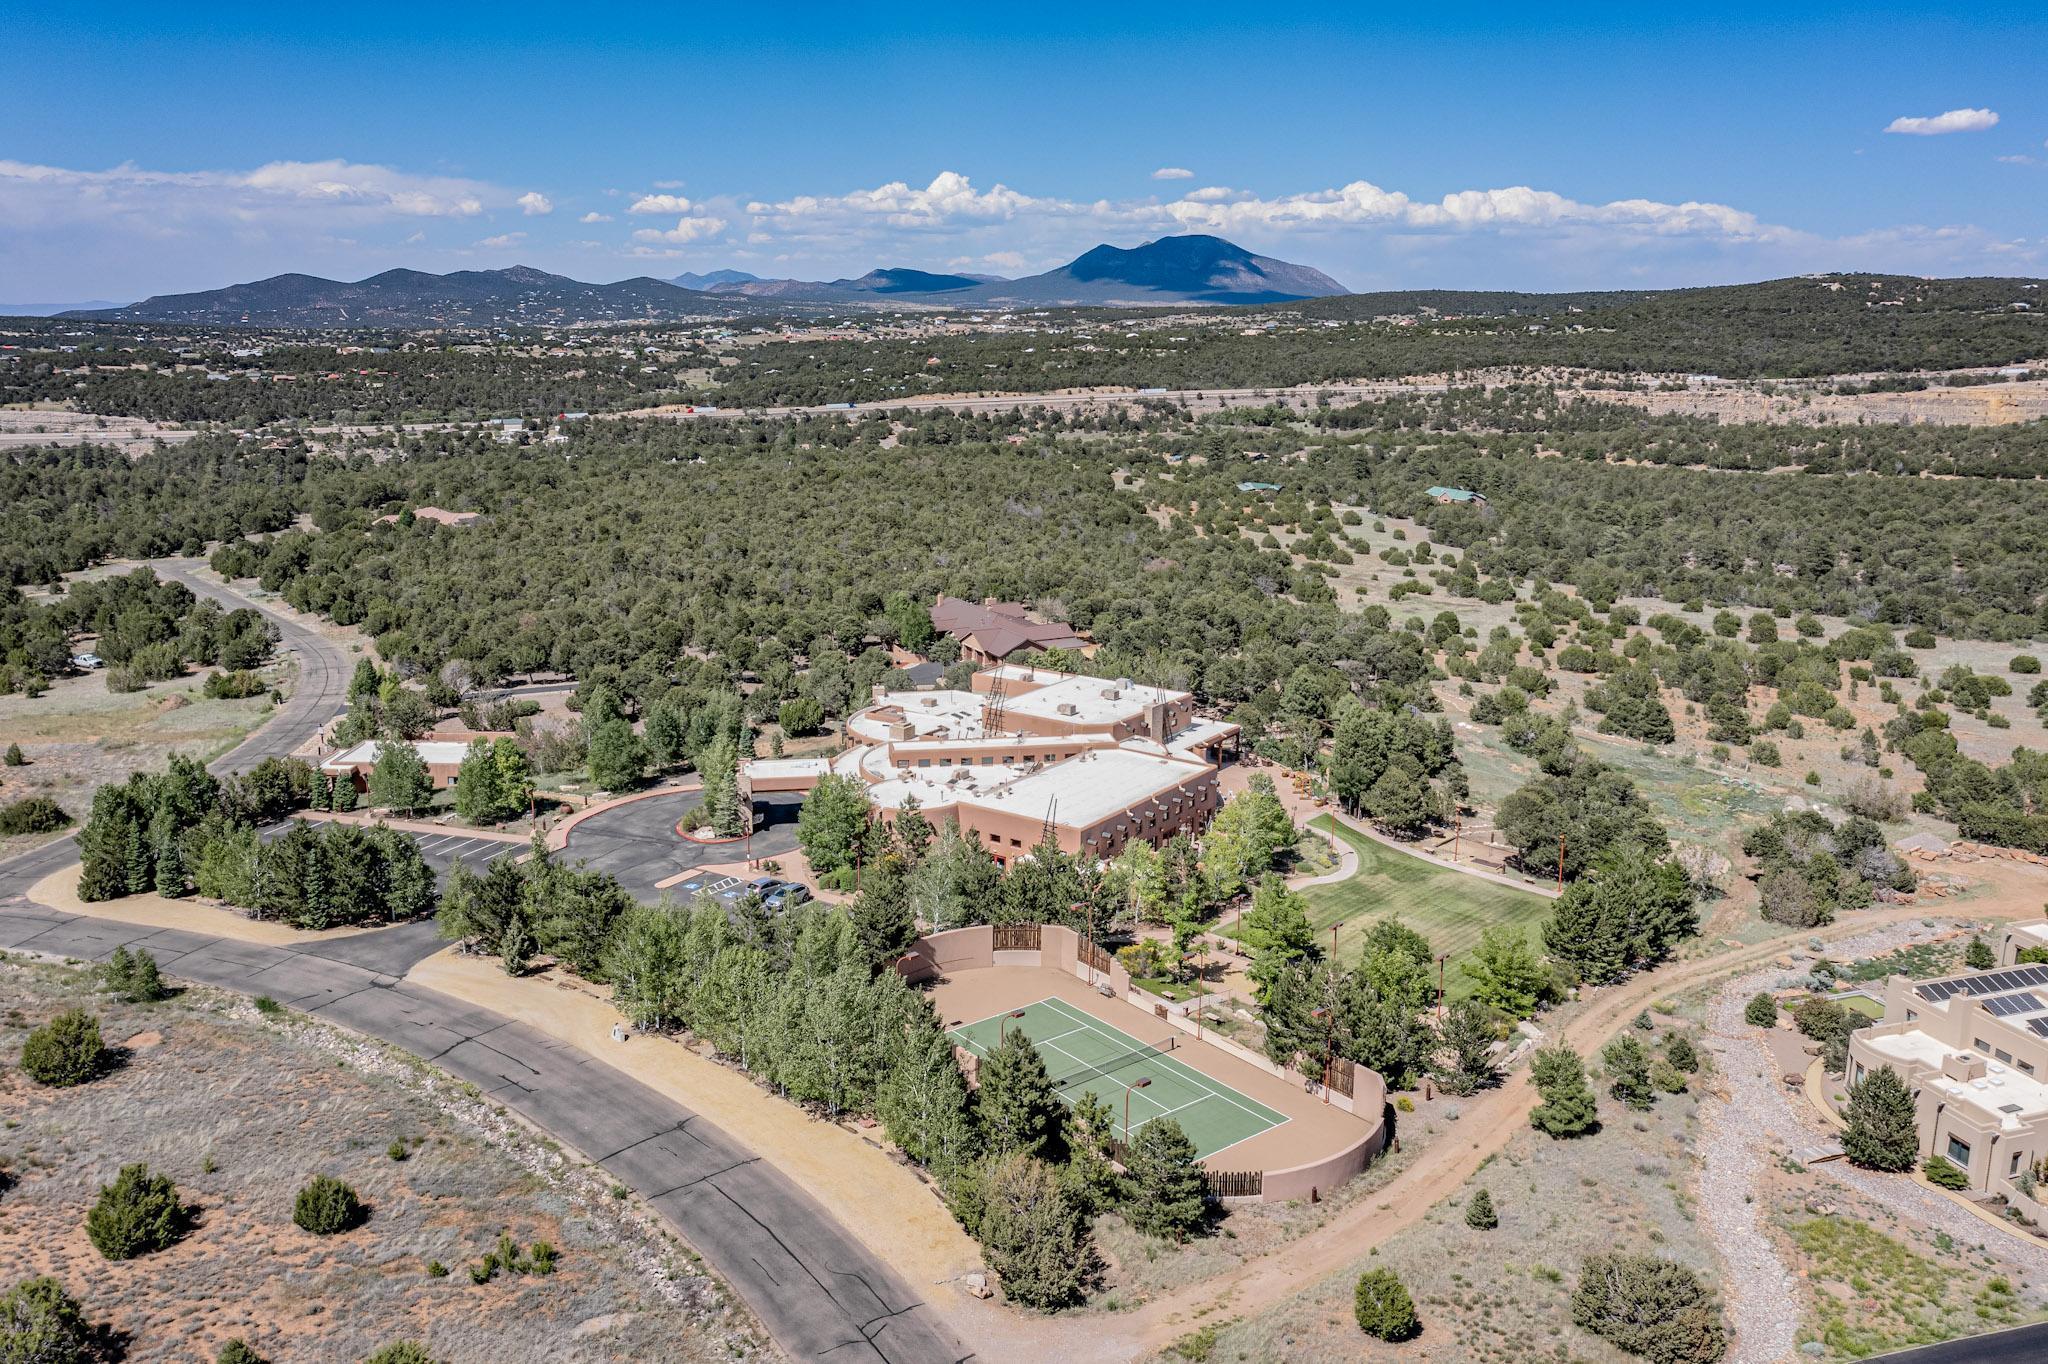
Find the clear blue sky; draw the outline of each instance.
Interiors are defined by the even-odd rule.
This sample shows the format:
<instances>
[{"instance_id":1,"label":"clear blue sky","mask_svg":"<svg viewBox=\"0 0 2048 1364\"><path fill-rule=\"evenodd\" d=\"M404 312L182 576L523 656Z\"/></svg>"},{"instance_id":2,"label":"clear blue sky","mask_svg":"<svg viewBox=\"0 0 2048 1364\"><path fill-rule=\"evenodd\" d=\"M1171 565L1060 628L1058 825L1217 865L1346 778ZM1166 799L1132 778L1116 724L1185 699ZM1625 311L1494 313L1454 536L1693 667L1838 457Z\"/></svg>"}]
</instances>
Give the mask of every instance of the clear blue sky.
<instances>
[{"instance_id":1,"label":"clear blue sky","mask_svg":"<svg viewBox=\"0 0 2048 1364\"><path fill-rule=\"evenodd\" d=\"M298 270L354 278L397 264L437 270L528 263L591 279L737 266L763 275L831 276L889 263L1019 273L1048 267L1103 239L1126 245L1174 230L1210 230L1364 286L1567 287L1715 282L1835 267L1946 273L2048 273L2048 5L1574 7L1566 19L1531 15L1532 6L1020 6L1016 17L931 4L867 13L859 6L9 6L0 53L0 301L123 299Z\"/></svg>"}]
</instances>

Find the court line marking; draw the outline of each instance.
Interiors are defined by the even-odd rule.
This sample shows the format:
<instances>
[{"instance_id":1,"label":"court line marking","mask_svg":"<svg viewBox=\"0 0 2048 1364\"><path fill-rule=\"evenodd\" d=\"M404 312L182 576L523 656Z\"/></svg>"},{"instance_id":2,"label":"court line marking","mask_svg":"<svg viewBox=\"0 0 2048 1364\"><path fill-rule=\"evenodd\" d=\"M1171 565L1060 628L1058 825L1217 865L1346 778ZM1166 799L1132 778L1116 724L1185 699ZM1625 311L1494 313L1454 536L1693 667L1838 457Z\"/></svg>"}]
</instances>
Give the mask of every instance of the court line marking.
<instances>
[{"instance_id":1,"label":"court line marking","mask_svg":"<svg viewBox=\"0 0 2048 1364\"><path fill-rule=\"evenodd\" d=\"M1227 1102L1256 1117L1266 1117L1243 1103L1216 1089L1216 1085L1222 1083L1213 1080L1183 1062L1178 1062L1176 1057L1176 1062L1198 1082L1198 1087L1206 1089L1215 1097ZM1078 1008L1054 997L1041 1001L1050 1005L1062 1005L1074 1015L1079 1015L1084 1021L1084 1026L1095 1026ZM1292 1120L1285 1115L1279 1115L1277 1122L1269 1120L1269 1126L1277 1126ZM1133 1041L1143 1041L1130 1034L1121 1034ZM1277 1113L1277 1110L1266 1109L1266 1114ZM1113 1028L1115 1026L1106 1024L1102 1026ZM1252 1099L1253 1104L1259 1102ZM1261 1103L1260 1108L1266 1108Z\"/></svg>"},{"instance_id":2,"label":"court line marking","mask_svg":"<svg viewBox=\"0 0 2048 1364\"><path fill-rule=\"evenodd\" d=\"M1160 1059L1173 1059L1180 1072L1174 1078L1194 1081L1190 1087L1200 1091L1200 1098L1152 1117L1160 1117L1172 1112L1177 1112L1211 1098L1219 1099L1262 1122L1263 1126L1224 1146L1203 1155L1199 1159L1207 1160L1224 1150L1292 1121L1292 1117L1260 1105L1264 1112L1259 1112L1216 1088L1221 1082L1206 1076L1167 1052L1161 1052ZM1057 1036L1064 1037L1080 1031L1088 1031L1114 1044L1117 1036L1145 1047L1158 1045L1145 1043L1134 1035L1126 1033L1110 1024L1100 1023L1076 1007L1057 997L1046 997L1022 1007L1027 1010L1038 1005L1045 1005L1049 1011L1070 1021L1077 1021L1082 1025ZM970 1040L966 1043L970 1052L980 1058L985 1057L985 1052ZM1056 1084L1056 1092L1071 1107L1074 1101L1064 1089L1060 1089ZM974 1023L959 1025L962 1031L975 1027L990 1020L985 1018ZM1080 1060L1063 1048L1051 1047L1071 1060ZM1158 1106L1150 1097L1139 1093L1137 1097ZM1051 1044L1034 1041L1034 1045L1043 1047ZM1129 1047L1119 1045L1119 1051L1129 1051ZM1133 1124L1132 1131L1144 1124ZM1153 1120L1149 1117L1143 1121Z\"/></svg>"}]
</instances>

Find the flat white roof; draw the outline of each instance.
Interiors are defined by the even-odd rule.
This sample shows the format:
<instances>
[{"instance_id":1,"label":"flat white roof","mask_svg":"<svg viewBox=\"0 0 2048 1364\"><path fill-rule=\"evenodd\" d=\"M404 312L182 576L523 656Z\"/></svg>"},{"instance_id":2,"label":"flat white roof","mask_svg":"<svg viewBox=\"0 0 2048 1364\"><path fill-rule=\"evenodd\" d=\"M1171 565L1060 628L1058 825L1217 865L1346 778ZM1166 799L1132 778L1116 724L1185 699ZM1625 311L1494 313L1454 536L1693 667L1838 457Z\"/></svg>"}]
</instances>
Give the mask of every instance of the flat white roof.
<instances>
[{"instance_id":1,"label":"flat white roof","mask_svg":"<svg viewBox=\"0 0 2048 1364\"><path fill-rule=\"evenodd\" d=\"M429 765L458 765L468 753L469 742L422 740L411 744L421 759ZM336 771L362 764L374 764L382 752L382 740L368 740L336 754L321 763L322 770Z\"/></svg>"},{"instance_id":2,"label":"flat white roof","mask_svg":"<svg viewBox=\"0 0 2048 1364\"><path fill-rule=\"evenodd\" d=\"M1006 701L1006 713L1067 720L1077 724L1106 725L1143 714L1153 704L1186 699L1189 694L1151 686L1089 676L1068 676ZM1074 707L1072 715L1060 712L1062 704Z\"/></svg>"},{"instance_id":3,"label":"flat white roof","mask_svg":"<svg viewBox=\"0 0 2048 1364\"><path fill-rule=\"evenodd\" d=\"M765 778L822 776L830 770L832 764L828 758L813 757L751 759L745 765L745 769L750 778Z\"/></svg>"},{"instance_id":4,"label":"flat white roof","mask_svg":"<svg viewBox=\"0 0 2048 1364\"><path fill-rule=\"evenodd\" d=\"M889 738L888 727L895 716L877 713L894 708L917 736L941 734L951 738L976 738L982 734L983 696L969 691L934 690L890 692L850 718L848 726L853 733L872 742L886 742Z\"/></svg>"},{"instance_id":5,"label":"flat white roof","mask_svg":"<svg viewBox=\"0 0 2048 1364\"><path fill-rule=\"evenodd\" d=\"M2048 1085L1972 1048L1954 1048L1915 1028L1901 1033L1867 1038L1866 1045L1880 1056L1930 1067L1934 1072L1922 1082L1938 1089L1953 1103L1960 1103L1979 1110L1987 1121L2009 1127L2019 1127L2021 1119L2048 1116ZM1961 1082L1938 1073L1949 1057L1965 1054L1980 1058L1986 1063L1986 1075L1980 1079Z\"/></svg>"},{"instance_id":6,"label":"flat white roof","mask_svg":"<svg viewBox=\"0 0 2048 1364\"><path fill-rule=\"evenodd\" d=\"M1170 752L1184 754L1195 748L1240 731L1241 727L1236 724L1214 719L1198 719L1191 724L1167 737L1165 745Z\"/></svg>"},{"instance_id":7,"label":"flat white roof","mask_svg":"<svg viewBox=\"0 0 2048 1364\"><path fill-rule=\"evenodd\" d=\"M1206 765L1117 748L1091 751L963 797L960 803L1041 820L1049 816L1061 825L1086 826L1126 810L1210 770Z\"/></svg>"}]
</instances>

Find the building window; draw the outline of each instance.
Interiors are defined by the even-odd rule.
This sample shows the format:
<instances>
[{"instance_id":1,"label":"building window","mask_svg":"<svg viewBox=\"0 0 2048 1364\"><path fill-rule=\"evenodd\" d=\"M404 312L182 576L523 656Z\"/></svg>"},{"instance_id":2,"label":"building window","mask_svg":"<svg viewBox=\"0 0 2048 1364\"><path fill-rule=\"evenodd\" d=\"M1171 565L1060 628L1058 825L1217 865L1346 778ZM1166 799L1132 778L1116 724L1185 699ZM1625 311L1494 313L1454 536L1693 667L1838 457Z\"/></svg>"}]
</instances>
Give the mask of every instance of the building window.
<instances>
[{"instance_id":1,"label":"building window","mask_svg":"<svg viewBox=\"0 0 2048 1364\"><path fill-rule=\"evenodd\" d=\"M2031 1076L2035 1074L2035 1066L2030 1062L2024 1059L2020 1059L2016 1063L2019 1070L2023 1073Z\"/></svg>"},{"instance_id":2,"label":"building window","mask_svg":"<svg viewBox=\"0 0 2048 1364\"><path fill-rule=\"evenodd\" d=\"M1911 1022L1916 1021L1918 1016L1916 1010L1908 1009L1905 1016L1906 1022Z\"/></svg>"},{"instance_id":3,"label":"building window","mask_svg":"<svg viewBox=\"0 0 2048 1364\"><path fill-rule=\"evenodd\" d=\"M2009 1176L2017 1176L2020 1170L2023 1157L2023 1152L2015 1150L2011 1158Z\"/></svg>"},{"instance_id":4,"label":"building window","mask_svg":"<svg viewBox=\"0 0 2048 1364\"><path fill-rule=\"evenodd\" d=\"M1974 1047L1980 1052L1989 1053L1991 1050L1990 1044L1981 1038L1977 1038L1972 1040Z\"/></svg>"},{"instance_id":5,"label":"building window","mask_svg":"<svg viewBox=\"0 0 2048 1364\"><path fill-rule=\"evenodd\" d=\"M2011 1055L2003 1049L1999 1049L1994 1051L1995 1058L2000 1062L2010 1064L2012 1060Z\"/></svg>"},{"instance_id":6,"label":"building window","mask_svg":"<svg viewBox=\"0 0 2048 1364\"><path fill-rule=\"evenodd\" d=\"M928 758L920 758L917 762L918 768L929 768L931 765L931 760Z\"/></svg>"},{"instance_id":7,"label":"building window","mask_svg":"<svg viewBox=\"0 0 2048 1364\"><path fill-rule=\"evenodd\" d=\"M1971 1159L1971 1149L1969 1144L1952 1135L1947 1142L1947 1159L1967 1170Z\"/></svg>"}]
</instances>

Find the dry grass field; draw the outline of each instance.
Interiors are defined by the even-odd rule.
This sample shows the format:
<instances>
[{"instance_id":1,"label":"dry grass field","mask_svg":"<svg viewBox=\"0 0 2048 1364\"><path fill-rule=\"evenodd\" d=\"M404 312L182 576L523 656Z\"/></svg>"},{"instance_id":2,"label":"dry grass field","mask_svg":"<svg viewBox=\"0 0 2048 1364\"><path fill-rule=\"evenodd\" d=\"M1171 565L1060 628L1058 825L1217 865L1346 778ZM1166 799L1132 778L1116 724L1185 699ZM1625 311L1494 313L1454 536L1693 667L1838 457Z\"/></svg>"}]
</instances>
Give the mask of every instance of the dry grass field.
<instances>
[{"instance_id":1,"label":"dry grass field","mask_svg":"<svg viewBox=\"0 0 2048 1364\"><path fill-rule=\"evenodd\" d=\"M241 999L196 988L160 1005L127 1005L95 992L85 970L0 961L0 1114L0 1158L13 1180L0 1186L0 1279L55 1274L133 1361L208 1360L233 1335L273 1360L357 1361L392 1339L415 1339L442 1362L705 1360L769 1356L755 1326L638 1205L447 1078L320 1023L263 1016ZM124 1263L106 1263L87 1241L81 1223L100 1186L134 1160L170 1177L197 1214L194 1229L174 1247ZM97 1011L122 1060L109 1074L73 1090L38 1087L15 1065L27 1030L71 1004ZM345 1179L371 1208L367 1223L341 1235L317 1238L292 1224L294 1192L317 1172ZM469 1272L502 1236L551 1243L561 1255L554 1274L502 1273L478 1285Z\"/></svg>"},{"instance_id":2,"label":"dry grass field","mask_svg":"<svg viewBox=\"0 0 2048 1364\"><path fill-rule=\"evenodd\" d=\"M77 821L83 822L97 786L124 781L133 770L160 770L174 751L207 761L228 750L265 720L273 708L268 696L229 700L207 700L201 692L209 669L201 669L184 678L158 683L135 693L109 693L104 671L56 680L43 696L32 698L18 692L0 695L0 749L19 743L27 764L0 769L0 804L41 796L55 800ZM0 839L1 858L46 840L47 835ZM262 672L288 689L289 664L272 664Z\"/></svg>"}]
</instances>

